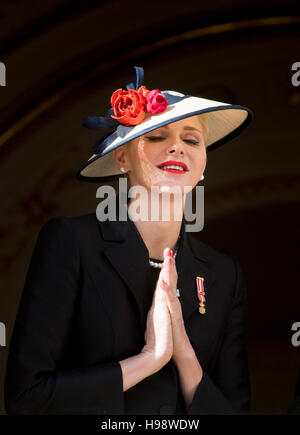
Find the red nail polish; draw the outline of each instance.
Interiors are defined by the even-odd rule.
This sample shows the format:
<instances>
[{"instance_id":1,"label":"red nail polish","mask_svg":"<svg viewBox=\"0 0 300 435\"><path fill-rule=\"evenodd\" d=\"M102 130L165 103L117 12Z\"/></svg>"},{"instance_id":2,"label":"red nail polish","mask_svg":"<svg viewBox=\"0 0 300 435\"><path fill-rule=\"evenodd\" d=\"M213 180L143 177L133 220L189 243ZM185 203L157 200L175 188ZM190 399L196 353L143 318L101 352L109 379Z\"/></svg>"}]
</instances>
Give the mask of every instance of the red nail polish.
<instances>
[{"instance_id":1,"label":"red nail polish","mask_svg":"<svg viewBox=\"0 0 300 435\"><path fill-rule=\"evenodd\" d=\"M171 255L174 259L174 254L172 250L170 251L171 253Z\"/></svg>"},{"instance_id":2,"label":"red nail polish","mask_svg":"<svg viewBox=\"0 0 300 435\"><path fill-rule=\"evenodd\" d=\"M170 264L172 264L172 258L169 259Z\"/></svg>"},{"instance_id":3,"label":"red nail polish","mask_svg":"<svg viewBox=\"0 0 300 435\"><path fill-rule=\"evenodd\" d=\"M172 255L172 251L169 249L168 255L171 256Z\"/></svg>"}]
</instances>

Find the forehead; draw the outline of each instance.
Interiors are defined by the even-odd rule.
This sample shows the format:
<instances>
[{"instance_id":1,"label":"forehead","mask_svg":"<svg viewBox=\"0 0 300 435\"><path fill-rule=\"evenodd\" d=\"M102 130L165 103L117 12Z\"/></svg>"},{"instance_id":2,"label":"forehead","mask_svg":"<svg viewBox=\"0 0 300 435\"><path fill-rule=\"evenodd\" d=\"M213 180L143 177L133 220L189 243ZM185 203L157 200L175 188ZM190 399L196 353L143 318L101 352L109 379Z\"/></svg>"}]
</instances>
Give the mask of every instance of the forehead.
<instances>
[{"instance_id":1,"label":"forehead","mask_svg":"<svg viewBox=\"0 0 300 435\"><path fill-rule=\"evenodd\" d=\"M197 115L195 116L189 117L166 125L161 127L157 128L157 130L166 131L174 129L177 129L189 131L202 131L202 126L198 116Z\"/></svg>"}]
</instances>

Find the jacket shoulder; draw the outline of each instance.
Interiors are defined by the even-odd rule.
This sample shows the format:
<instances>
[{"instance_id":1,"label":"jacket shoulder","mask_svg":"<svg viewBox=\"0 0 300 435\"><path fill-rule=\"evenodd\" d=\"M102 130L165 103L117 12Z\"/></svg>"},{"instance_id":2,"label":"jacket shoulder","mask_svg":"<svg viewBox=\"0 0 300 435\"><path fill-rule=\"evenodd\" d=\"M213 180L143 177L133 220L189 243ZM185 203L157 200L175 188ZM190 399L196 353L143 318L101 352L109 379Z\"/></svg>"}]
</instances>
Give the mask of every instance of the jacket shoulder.
<instances>
[{"instance_id":1,"label":"jacket shoulder","mask_svg":"<svg viewBox=\"0 0 300 435\"><path fill-rule=\"evenodd\" d=\"M79 239L84 238L91 239L91 232L97 232L98 224L97 218L95 213L86 214L74 216L65 216L61 215L53 217L47 220L42 227L39 234L48 233L57 233L64 234L66 237L67 233L70 237L75 237Z\"/></svg>"},{"instance_id":2,"label":"jacket shoulder","mask_svg":"<svg viewBox=\"0 0 300 435\"><path fill-rule=\"evenodd\" d=\"M64 224L68 226L74 227L74 229L78 227L88 226L95 222L97 222L97 218L95 213L88 213L90 214L85 214L73 216L62 216L64 215L55 216L49 219L45 222L43 226L60 225L64 225Z\"/></svg>"},{"instance_id":3,"label":"jacket shoulder","mask_svg":"<svg viewBox=\"0 0 300 435\"><path fill-rule=\"evenodd\" d=\"M64 218L70 222L70 224L74 226L74 228L88 227L88 226L97 224L98 222L97 217L95 213L87 213L89 214L84 214L80 215L65 217Z\"/></svg>"}]
</instances>

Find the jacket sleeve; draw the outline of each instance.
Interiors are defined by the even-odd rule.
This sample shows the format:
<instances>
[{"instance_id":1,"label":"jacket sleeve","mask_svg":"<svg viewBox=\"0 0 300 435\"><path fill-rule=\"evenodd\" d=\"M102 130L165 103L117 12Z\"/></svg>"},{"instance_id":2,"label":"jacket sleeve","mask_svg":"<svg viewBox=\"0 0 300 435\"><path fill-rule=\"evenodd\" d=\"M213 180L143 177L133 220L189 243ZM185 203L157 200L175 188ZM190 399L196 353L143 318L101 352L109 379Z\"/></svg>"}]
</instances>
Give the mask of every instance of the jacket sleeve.
<instances>
[{"instance_id":1,"label":"jacket sleeve","mask_svg":"<svg viewBox=\"0 0 300 435\"><path fill-rule=\"evenodd\" d=\"M7 414L123 414L123 383L120 362L101 363L88 367L62 371L62 364L70 337L80 283L81 271L79 245L71 224L66 217L55 217L46 222L39 233L27 273L11 339L6 369L4 400Z\"/></svg>"},{"instance_id":2,"label":"jacket sleeve","mask_svg":"<svg viewBox=\"0 0 300 435\"><path fill-rule=\"evenodd\" d=\"M248 367L247 344L248 314L247 310L248 306L245 281L241 267L239 263L235 262L236 268L236 282L234 295L223 340L214 371L211 375L203 370L203 376L195 391L192 401L187 409L187 414L246 414L250 412L250 385Z\"/></svg>"}]
</instances>

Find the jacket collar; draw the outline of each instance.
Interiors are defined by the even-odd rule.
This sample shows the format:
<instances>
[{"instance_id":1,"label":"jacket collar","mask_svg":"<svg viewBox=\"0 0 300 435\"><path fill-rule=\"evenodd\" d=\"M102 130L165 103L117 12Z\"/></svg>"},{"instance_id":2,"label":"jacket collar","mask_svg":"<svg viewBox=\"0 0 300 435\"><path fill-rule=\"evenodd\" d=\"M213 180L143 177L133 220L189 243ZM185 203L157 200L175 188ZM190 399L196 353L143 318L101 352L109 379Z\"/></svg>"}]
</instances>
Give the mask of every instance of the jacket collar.
<instances>
[{"instance_id":1,"label":"jacket collar","mask_svg":"<svg viewBox=\"0 0 300 435\"><path fill-rule=\"evenodd\" d=\"M126 209L126 216L127 220L121 221L117 212L117 221L111 221L109 220L99 223L103 239L108 243L106 248L104 254L116 271L121 277L131 292L137 304L139 311L141 325L143 329L146 327L147 314L151 305L154 291L152 287L151 270L149 264L149 252L134 222L130 219ZM183 218L180 234L180 242L176 259L176 265L178 276L177 288L180 290L180 299L184 321L187 322L194 311L198 310L199 304L197 293L196 276L204 277L204 289L206 293L209 288L212 278L208 259L205 255L203 245L195 240L185 231L186 226ZM112 292L108 296L113 304L114 293Z\"/></svg>"}]
</instances>

